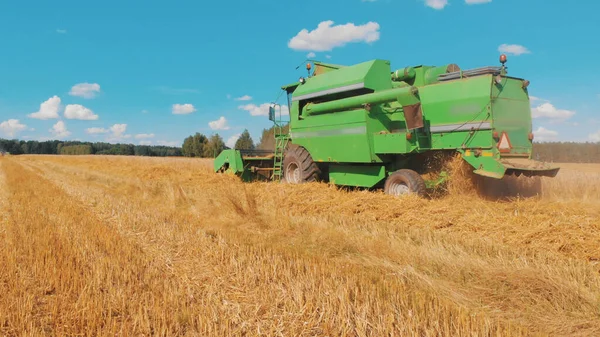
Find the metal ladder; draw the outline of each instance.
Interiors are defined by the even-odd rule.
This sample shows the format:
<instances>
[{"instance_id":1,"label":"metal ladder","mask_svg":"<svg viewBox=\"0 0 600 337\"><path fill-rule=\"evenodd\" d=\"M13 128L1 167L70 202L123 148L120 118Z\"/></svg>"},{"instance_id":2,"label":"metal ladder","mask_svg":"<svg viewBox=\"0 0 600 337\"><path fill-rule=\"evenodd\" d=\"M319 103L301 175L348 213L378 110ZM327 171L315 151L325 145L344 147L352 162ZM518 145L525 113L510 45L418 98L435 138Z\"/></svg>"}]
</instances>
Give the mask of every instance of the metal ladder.
<instances>
[{"instance_id":1,"label":"metal ladder","mask_svg":"<svg viewBox=\"0 0 600 337\"><path fill-rule=\"evenodd\" d=\"M283 160L285 152L286 147L289 139L289 135L281 133L275 135L275 149L274 158L273 181L280 181L283 175Z\"/></svg>"},{"instance_id":2,"label":"metal ladder","mask_svg":"<svg viewBox=\"0 0 600 337\"><path fill-rule=\"evenodd\" d=\"M273 116L274 128L275 146L273 171L272 180L277 182L281 181L283 174L283 161L287 145L290 138L289 134L283 132L285 124L281 119L281 114L278 116Z\"/></svg>"}]
</instances>

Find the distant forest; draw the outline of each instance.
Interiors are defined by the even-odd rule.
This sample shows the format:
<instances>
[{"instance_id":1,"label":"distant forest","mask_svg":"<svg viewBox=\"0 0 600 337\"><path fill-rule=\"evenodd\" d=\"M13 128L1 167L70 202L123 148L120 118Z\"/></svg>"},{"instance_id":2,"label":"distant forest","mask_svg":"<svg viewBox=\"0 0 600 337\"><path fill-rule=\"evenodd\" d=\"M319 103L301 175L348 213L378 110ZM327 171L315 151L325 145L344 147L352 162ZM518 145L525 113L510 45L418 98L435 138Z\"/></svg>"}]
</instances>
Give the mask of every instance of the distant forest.
<instances>
[{"instance_id":1,"label":"distant forest","mask_svg":"<svg viewBox=\"0 0 600 337\"><path fill-rule=\"evenodd\" d=\"M593 143L589 142L584 143L568 142L549 142L539 143L533 142L533 158L543 161L551 162L574 163L600 163L600 142Z\"/></svg>"},{"instance_id":2,"label":"distant forest","mask_svg":"<svg viewBox=\"0 0 600 337\"><path fill-rule=\"evenodd\" d=\"M12 155L29 154L50 154L73 155L119 155L152 156L182 156L181 148L164 146L151 146L127 144L114 144L99 142L59 141L58 140L44 141L25 141L0 139L0 151L5 151Z\"/></svg>"},{"instance_id":3,"label":"distant forest","mask_svg":"<svg viewBox=\"0 0 600 337\"><path fill-rule=\"evenodd\" d=\"M7 152L12 155L29 154L93 155L119 155L142 156L155 156L159 157L178 156L212 158L223 150L228 149L220 135L216 134L207 137L199 132L186 138L181 147L157 146L126 144L114 144L98 142L60 141L56 140L48 141L29 141L0 139L0 152ZM552 142L534 143L533 150L533 159L550 162L581 163L600 163L600 143ZM237 149L249 149L274 150L274 129L263 129L259 142L255 143L246 129L233 147Z\"/></svg>"}]
</instances>

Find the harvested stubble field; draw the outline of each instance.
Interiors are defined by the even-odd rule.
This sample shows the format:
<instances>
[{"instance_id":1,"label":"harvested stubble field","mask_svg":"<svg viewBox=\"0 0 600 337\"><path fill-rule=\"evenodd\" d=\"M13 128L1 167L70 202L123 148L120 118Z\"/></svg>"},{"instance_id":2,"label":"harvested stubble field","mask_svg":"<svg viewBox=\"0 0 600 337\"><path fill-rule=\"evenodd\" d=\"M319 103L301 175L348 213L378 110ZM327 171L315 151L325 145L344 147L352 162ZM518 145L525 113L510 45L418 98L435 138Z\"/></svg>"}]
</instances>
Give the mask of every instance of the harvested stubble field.
<instances>
[{"instance_id":1,"label":"harvested stubble field","mask_svg":"<svg viewBox=\"0 0 600 337\"><path fill-rule=\"evenodd\" d=\"M451 183L449 194L428 199L407 198L397 199L376 192L344 191L325 184L292 185L263 183L243 184L233 177L212 174L210 160L84 156L23 156L0 158L0 334L5 335L182 335L383 336L600 335L600 166L567 165L555 180L542 179L542 195L531 199L493 200L475 195L464 174Z\"/></svg>"}]
</instances>

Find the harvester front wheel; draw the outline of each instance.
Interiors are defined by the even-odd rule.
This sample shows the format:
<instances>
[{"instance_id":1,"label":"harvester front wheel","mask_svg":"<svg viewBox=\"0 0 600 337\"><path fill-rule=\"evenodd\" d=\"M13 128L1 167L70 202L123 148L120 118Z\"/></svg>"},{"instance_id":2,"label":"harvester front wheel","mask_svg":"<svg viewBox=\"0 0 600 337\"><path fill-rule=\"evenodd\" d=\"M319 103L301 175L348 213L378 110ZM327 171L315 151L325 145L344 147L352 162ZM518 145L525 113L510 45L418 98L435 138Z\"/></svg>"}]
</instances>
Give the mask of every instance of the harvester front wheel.
<instances>
[{"instance_id":1,"label":"harvester front wheel","mask_svg":"<svg viewBox=\"0 0 600 337\"><path fill-rule=\"evenodd\" d=\"M314 182L318 180L321 172L317 164L313 160L311 155L304 147L298 146L290 146L286 152L283 162L283 175L285 182L290 183L297 184L309 182Z\"/></svg>"},{"instance_id":2,"label":"harvester front wheel","mask_svg":"<svg viewBox=\"0 0 600 337\"><path fill-rule=\"evenodd\" d=\"M384 192L389 195L398 196L408 194L415 194L419 196L424 196L426 193L426 185L424 179L415 171L408 169L402 169L397 171L396 171L389 175L385 182L384 188Z\"/></svg>"}]
</instances>

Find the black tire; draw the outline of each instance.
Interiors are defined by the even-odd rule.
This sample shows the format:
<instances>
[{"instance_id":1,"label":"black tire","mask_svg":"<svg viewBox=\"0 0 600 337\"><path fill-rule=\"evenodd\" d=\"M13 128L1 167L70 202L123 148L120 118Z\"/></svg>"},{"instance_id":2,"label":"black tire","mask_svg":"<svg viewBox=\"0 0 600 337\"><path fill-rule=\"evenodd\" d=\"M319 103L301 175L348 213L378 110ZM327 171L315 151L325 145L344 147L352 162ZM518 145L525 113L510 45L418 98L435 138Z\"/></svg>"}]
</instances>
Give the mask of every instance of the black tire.
<instances>
[{"instance_id":1,"label":"black tire","mask_svg":"<svg viewBox=\"0 0 600 337\"><path fill-rule=\"evenodd\" d=\"M290 146L287 150L283 162L283 180L287 183L298 184L302 183L315 182L319 180L321 172L317 164L313 160L309 152L304 148L300 146Z\"/></svg>"},{"instance_id":2,"label":"black tire","mask_svg":"<svg viewBox=\"0 0 600 337\"><path fill-rule=\"evenodd\" d=\"M426 196L426 185L424 179L415 171L408 169L403 169L396 171L389 175L385 182L384 189L384 193L395 196L409 194L415 194L421 197Z\"/></svg>"}]
</instances>

